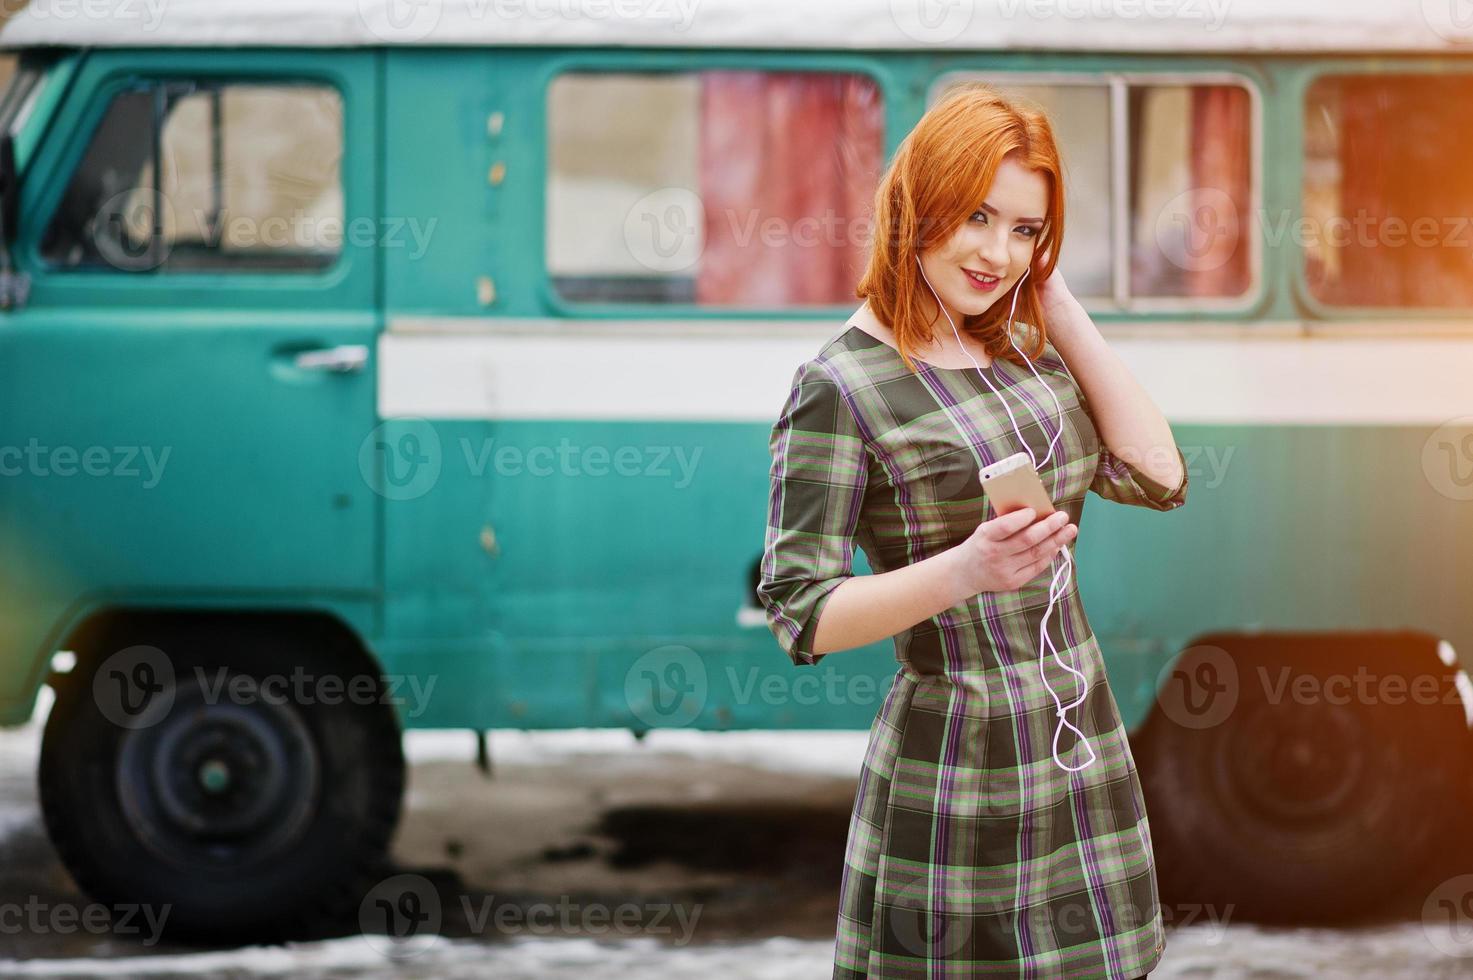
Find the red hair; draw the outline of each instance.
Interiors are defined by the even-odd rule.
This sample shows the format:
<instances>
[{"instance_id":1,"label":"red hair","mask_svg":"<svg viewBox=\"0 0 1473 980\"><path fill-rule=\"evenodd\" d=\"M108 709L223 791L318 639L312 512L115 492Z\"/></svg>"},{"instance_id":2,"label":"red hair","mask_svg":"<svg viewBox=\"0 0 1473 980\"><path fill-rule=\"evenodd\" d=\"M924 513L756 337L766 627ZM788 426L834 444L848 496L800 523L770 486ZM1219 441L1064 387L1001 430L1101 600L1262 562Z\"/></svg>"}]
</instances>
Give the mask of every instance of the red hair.
<instances>
[{"instance_id":1,"label":"red hair","mask_svg":"<svg viewBox=\"0 0 1473 980\"><path fill-rule=\"evenodd\" d=\"M944 243L979 208L1004 157L1012 154L1025 167L1043 173L1048 183L1049 209L1035 242L1030 274L1013 288L1020 291L1014 320L1034 326L1026 356L1036 358L1043 351L1046 335L1036 287L1054 271L1063 234L1064 196L1061 165L1049 120L1041 110L1004 97L985 83L959 86L927 111L903 140L879 184L875 199L875 232L866 270L855 291L894 332L900 354L913 372L917 370L909 352L932 342L934 335L924 316L924 285L917 259L921 253ZM1006 294L981 315L966 317L957 327L980 339L989 355L1022 364L1005 330L1012 299Z\"/></svg>"}]
</instances>

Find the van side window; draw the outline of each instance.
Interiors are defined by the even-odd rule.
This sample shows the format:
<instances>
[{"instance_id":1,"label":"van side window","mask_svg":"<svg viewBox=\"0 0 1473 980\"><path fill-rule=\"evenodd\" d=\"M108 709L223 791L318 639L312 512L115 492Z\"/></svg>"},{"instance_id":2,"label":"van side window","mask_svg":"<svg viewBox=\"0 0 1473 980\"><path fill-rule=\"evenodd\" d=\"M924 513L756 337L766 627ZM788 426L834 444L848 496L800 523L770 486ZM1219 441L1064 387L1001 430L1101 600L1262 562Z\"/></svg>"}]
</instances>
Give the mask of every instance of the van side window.
<instances>
[{"instance_id":1,"label":"van side window","mask_svg":"<svg viewBox=\"0 0 1473 980\"><path fill-rule=\"evenodd\" d=\"M1255 125L1249 87L1237 81L1196 80L1191 76L1082 76L1072 79L996 78L986 73L960 72L947 75L933 89L933 103L956 84L986 80L1005 93L1045 110L1052 123L1065 173L1065 237L1059 265L1074 294L1093 308L1185 308L1222 303L1243 297L1254 284Z\"/></svg>"},{"instance_id":2,"label":"van side window","mask_svg":"<svg viewBox=\"0 0 1473 980\"><path fill-rule=\"evenodd\" d=\"M804 71L722 70L668 73L567 73L552 81L547 100L546 267L561 299L579 303L689 304L712 307L775 308L852 303L870 243L873 198L884 162L884 109L878 83L863 74Z\"/></svg>"},{"instance_id":3,"label":"van side window","mask_svg":"<svg viewBox=\"0 0 1473 980\"><path fill-rule=\"evenodd\" d=\"M340 93L323 85L160 80L116 94L112 99L43 236L40 254L59 268L133 272L248 271L312 272L332 265L341 250L344 220L342 184L343 116Z\"/></svg>"},{"instance_id":4,"label":"van side window","mask_svg":"<svg viewBox=\"0 0 1473 980\"><path fill-rule=\"evenodd\" d=\"M1473 306L1473 176L1460 150L1473 126L1473 74L1461 73L1326 75L1315 79L1306 91L1303 122L1302 222L1297 230L1304 252L1304 277L1312 295L1323 303L1338 306L1428 308Z\"/></svg>"}]
</instances>

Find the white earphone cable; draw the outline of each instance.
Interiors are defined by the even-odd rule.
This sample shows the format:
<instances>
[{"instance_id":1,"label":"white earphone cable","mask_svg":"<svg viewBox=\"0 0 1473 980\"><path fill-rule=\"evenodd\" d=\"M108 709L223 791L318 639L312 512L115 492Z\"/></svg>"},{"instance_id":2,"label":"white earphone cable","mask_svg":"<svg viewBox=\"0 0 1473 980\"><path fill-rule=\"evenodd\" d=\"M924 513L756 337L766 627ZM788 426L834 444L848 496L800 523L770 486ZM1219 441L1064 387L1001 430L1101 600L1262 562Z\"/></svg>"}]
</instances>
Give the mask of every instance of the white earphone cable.
<instances>
[{"instance_id":1,"label":"white earphone cable","mask_svg":"<svg viewBox=\"0 0 1473 980\"><path fill-rule=\"evenodd\" d=\"M1064 560L1050 578L1049 601L1040 626L1041 637L1038 658L1040 677L1055 702L1058 721L1052 741L1053 760L1058 767L1068 772L1076 772L1088 767L1097 757L1086 735L1066 718L1066 711L1083 703L1088 691L1088 680L1085 675L1061 658L1047 628L1048 622L1058 601L1064 594L1072 573L1072 558L1067 544L1060 550ZM1051 458L1054 447L1062 433L1064 421L1063 410L1051 387L1043 383L1031 360L1018 346L1012 332L1013 317L1021 284L1031 270L1026 269L1014 288L1007 326L1009 341L1053 400L1058 414L1058 427L1050 439L1048 449L1042 461L1038 460L1024 438L1007 400L987 377L976 360L963 345L955 323L921 267L921 274L951 326L959 346L972 362L979 375L1002 403L1018 438L1037 469ZM1048 681L1045 671L1044 656L1045 645L1059 666L1082 681L1080 696L1066 707ZM1072 730L1089 753L1089 760L1076 767L1067 766L1059 759L1058 744L1065 726ZM1024 401L1025 405L1044 431L1048 431L1047 423Z\"/></svg>"}]
</instances>

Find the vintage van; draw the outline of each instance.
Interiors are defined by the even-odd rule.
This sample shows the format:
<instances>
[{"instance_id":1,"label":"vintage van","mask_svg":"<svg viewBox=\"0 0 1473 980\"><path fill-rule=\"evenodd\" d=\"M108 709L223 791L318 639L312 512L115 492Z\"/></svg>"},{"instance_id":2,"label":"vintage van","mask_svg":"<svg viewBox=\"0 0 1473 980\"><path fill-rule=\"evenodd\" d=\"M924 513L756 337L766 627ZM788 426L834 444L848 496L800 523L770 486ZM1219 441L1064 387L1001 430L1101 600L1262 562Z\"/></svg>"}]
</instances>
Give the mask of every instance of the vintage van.
<instances>
[{"instance_id":1,"label":"vintage van","mask_svg":"<svg viewBox=\"0 0 1473 980\"><path fill-rule=\"evenodd\" d=\"M1472 554L1460 545L1473 527L1473 259L1469 244L1472 33L1434 4L1170 3L638 0L215 3L35 0L0 28L11 67L0 120L0 724L26 724L44 684L55 689L38 772L47 828L66 867L93 896L168 905L182 931L265 937L356 905L374 879L400 812L405 729L864 729L897 667L886 643L796 671L773 642L754 594L767 499L770 430L798 365L843 327L864 253L869 203L885 160L931 100L956 81L984 78L1047 106L1057 124L1072 184L1063 270L1113 346L1164 407L1190 463L1191 505L1166 515L1091 501L1078 545L1078 577L1140 763L1164 885L1261 915L1300 919L1355 910L1444 869L1447 842L1467 833Z\"/></svg>"}]
</instances>

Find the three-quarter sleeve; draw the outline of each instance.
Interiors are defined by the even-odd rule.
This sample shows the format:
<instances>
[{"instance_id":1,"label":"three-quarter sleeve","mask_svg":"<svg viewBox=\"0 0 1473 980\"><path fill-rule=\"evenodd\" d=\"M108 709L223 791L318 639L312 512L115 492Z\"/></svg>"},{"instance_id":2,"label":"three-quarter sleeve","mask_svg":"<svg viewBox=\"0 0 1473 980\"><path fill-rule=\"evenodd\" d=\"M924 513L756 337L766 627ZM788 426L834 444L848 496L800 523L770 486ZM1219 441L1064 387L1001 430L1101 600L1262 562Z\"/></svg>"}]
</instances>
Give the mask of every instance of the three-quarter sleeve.
<instances>
[{"instance_id":1,"label":"three-quarter sleeve","mask_svg":"<svg viewBox=\"0 0 1473 980\"><path fill-rule=\"evenodd\" d=\"M1181 482L1172 488L1146 475L1145 471L1114 454L1102 438L1099 442L1099 456L1089 488L1107 500L1155 510L1171 510L1187 502L1187 456L1177 446L1177 457L1181 462ZM1089 399L1065 366L1074 393L1090 422L1094 425L1094 413L1090 409ZM1044 349L1061 364L1065 361L1051 343L1044 343Z\"/></svg>"},{"instance_id":2,"label":"three-quarter sleeve","mask_svg":"<svg viewBox=\"0 0 1473 980\"><path fill-rule=\"evenodd\" d=\"M1187 466L1184 452L1177 446L1178 456L1182 466L1182 479L1175 488L1170 488L1151 477L1142 470L1116 454L1100 439L1097 467L1089 489L1102 498L1127 505L1140 506L1160 511L1173 509L1185 503L1188 484ZM1082 408L1093 424L1093 416L1083 390L1076 385L1075 389Z\"/></svg>"},{"instance_id":3,"label":"three-quarter sleeve","mask_svg":"<svg viewBox=\"0 0 1473 980\"><path fill-rule=\"evenodd\" d=\"M1188 480L1185 457L1178 446L1177 452L1181 462L1183 475L1177 487L1169 488L1114 453L1101 442L1097 468L1090 487L1096 494L1106 499L1125 504L1140 506L1162 511L1181 506L1185 502Z\"/></svg>"},{"instance_id":4,"label":"three-quarter sleeve","mask_svg":"<svg viewBox=\"0 0 1473 980\"><path fill-rule=\"evenodd\" d=\"M858 424L839 387L820 362L811 359L797 368L789 395L770 434L771 467L767 523L758 592L771 631L795 665L816 665L825 655L811 652L819 615L831 594L852 572L855 537L867 481L868 455Z\"/></svg>"},{"instance_id":5,"label":"three-quarter sleeve","mask_svg":"<svg viewBox=\"0 0 1473 980\"><path fill-rule=\"evenodd\" d=\"M1100 459L1094 468L1094 477L1090 481L1090 489L1107 500L1155 510L1171 510L1187 502L1187 456L1177 446L1177 457L1181 462L1181 482L1172 488L1146 475L1145 471L1114 454L1102 438L1099 442ZM1083 390L1071 377L1075 393L1090 423L1094 424L1094 414Z\"/></svg>"}]
</instances>

